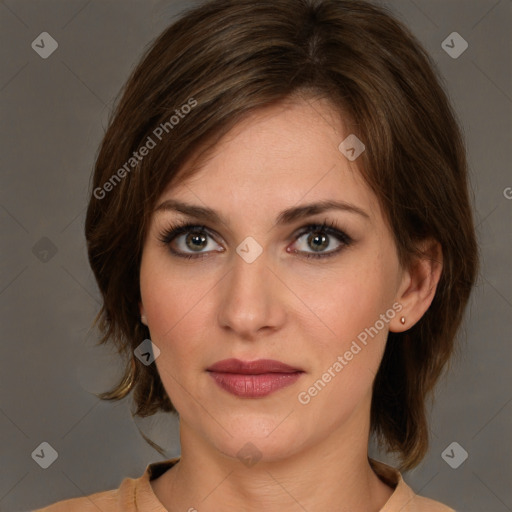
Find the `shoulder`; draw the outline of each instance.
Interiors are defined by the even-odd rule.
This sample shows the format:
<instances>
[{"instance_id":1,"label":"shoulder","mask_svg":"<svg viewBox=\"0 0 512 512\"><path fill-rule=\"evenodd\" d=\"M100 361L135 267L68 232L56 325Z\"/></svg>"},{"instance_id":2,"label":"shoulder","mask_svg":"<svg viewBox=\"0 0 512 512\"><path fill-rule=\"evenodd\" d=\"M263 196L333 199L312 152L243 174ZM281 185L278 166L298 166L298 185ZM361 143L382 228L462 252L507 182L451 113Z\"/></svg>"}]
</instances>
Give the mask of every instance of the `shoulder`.
<instances>
[{"instance_id":1,"label":"shoulder","mask_svg":"<svg viewBox=\"0 0 512 512\"><path fill-rule=\"evenodd\" d=\"M400 506L401 512L455 512L455 510L440 502L414 493L414 491L402 480L400 484L400 489L397 488L394 495L393 507ZM383 509L387 512L387 508Z\"/></svg>"},{"instance_id":2,"label":"shoulder","mask_svg":"<svg viewBox=\"0 0 512 512\"><path fill-rule=\"evenodd\" d=\"M117 506L117 490L111 490L93 494L89 496L64 500L34 511L32 512L97 512L99 510L106 512L115 511L119 510Z\"/></svg>"},{"instance_id":3,"label":"shoulder","mask_svg":"<svg viewBox=\"0 0 512 512\"><path fill-rule=\"evenodd\" d=\"M455 510L439 502L422 496L414 495L414 506L413 510L419 512L456 512Z\"/></svg>"},{"instance_id":4,"label":"shoulder","mask_svg":"<svg viewBox=\"0 0 512 512\"><path fill-rule=\"evenodd\" d=\"M150 510L156 512L166 512L153 491L150 482L172 467L180 459L179 457L146 465L143 475L138 478L125 477L119 488L100 492L82 497L64 500L31 512L135 512L139 510Z\"/></svg>"},{"instance_id":5,"label":"shoulder","mask_svg":"<svg viewBox=\"0 0 512 512\"><path fill-rule=\"evenodd\" d=\"M125 478L119 488L95 493L87 496L63 500L42 508L32 511L35 512L98 512L99 509L103 512L118 512L122 510L128 511L132 508L125 507L127 500L133 493L137 480L129 478Z\"/></svg>"},{"instance_id":6,"label":"shoulder","mask_svg":"<svg viewBox=\"0 0 512 512\"><path fill-rule=\"evenodd\" d=\"M388 501L381 510L380 512L394 512L398 510L401 512L455 512L455 510L439 502L432 499L417 495L407 484L398 470L382 462L370 458L370 464L377 475L386 483L395 490Z\"/></svg>"}]
</instances>

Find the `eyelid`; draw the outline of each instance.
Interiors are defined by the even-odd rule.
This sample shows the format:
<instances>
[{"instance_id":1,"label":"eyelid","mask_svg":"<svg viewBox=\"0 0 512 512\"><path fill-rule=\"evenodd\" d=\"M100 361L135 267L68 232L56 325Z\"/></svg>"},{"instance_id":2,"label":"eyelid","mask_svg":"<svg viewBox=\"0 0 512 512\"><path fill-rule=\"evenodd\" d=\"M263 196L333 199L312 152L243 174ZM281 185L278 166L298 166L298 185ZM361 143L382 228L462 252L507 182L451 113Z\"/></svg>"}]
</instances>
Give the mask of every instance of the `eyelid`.
<instances>
[{"instance_id":1,"label":"eyelid","mask_svg":"<svg viewBox=\"0 0 512 512\"><path fill-rule=\"evenodd\" d=\"M190 222L184 222L178 221L173 223L163 230L158 237L159 241L165 246L169 246L171 242L181 235L193 232L206 234L212 238L218 243L215 236L220 236L215 231L210 229L206 226L201 224L197 224ZM177 252L171 249L171 252L177 254ZM195 253L198 255L207 253ZM193 253L185 253L188 254L195 254Z\"/></svg>"},{"instance_id":2,"label":"eyelid","mask_svg":"<svg viewBox=\"0 0 512 512\"><path fill-rule=\"evenodd\" d=\"M318 223L311 223L301 228L293 235L294 243L308 233L320 232L327 234L328 237L335 238L339 244L338 248L327 251L321 251L317 252L313 251L292 251L298 253L305 258L326 259L339 253L354 242L353 238L348 235L344 230L339 227L338 223L334 220L329 223L326 219L322 224Z\"/></svg>"},{"instance_id":3,"label":"eyelid","mask_svg":"<svg viewBox=\"0 0 512 512\"><path fill-rule=\"evenodd\" d=\"M310 223L304 226L297 231L293 236L293 238L297 238L302 236L307 233L314 231L321 231L326 233L336 238L340 239L341 242L349 243L353 241L351 237L342 230L335 221L330 222L324 221L324 223Z\"/></svg>"}]
</instances>

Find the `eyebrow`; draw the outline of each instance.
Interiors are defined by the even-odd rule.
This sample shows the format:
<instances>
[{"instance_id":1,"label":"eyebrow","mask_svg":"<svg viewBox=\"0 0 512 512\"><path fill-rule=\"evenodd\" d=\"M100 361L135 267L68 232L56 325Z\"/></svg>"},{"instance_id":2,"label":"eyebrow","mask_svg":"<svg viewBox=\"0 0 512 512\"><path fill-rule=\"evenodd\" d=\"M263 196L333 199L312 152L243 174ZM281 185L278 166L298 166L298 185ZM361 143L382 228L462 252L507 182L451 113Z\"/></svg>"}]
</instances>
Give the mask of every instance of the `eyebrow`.
<instances>
[{"instance_id":1,"label":"eyebrow","mask_svg":"<svg viewBox=\"0 0 512 512\"><path fill-rule=\"evenodd\" d=\"M293 207L283 210L276 219L276 225L281 225L290 224L299 220L333 209L344 211L361 216L368 220L370 219L369 215L362 209L352 204L342 201L324 200L322 201ZM155 208L155 212L170 211L175 211L199 220L207 220L228 225L227 222L221 215L211 208L189 204L172 199L168 199Z\"/></svg>"}]
</instances>

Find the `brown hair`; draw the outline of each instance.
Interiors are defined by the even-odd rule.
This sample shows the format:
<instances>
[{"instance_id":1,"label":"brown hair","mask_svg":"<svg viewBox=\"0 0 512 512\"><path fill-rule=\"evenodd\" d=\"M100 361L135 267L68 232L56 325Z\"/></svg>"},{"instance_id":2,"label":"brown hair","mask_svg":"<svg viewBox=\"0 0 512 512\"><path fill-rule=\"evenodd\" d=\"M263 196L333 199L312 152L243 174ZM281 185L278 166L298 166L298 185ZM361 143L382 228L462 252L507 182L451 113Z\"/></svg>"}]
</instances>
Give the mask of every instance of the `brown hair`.
<instances>
[{"instance_id":1,"label":"brown hair","mask_svg":"<svg viewBox=\"0 0 512 512\"><path fill-rule=\"evenodd\" d=\"M401 263L406 266L417 253L417 241L432 236L442 246L443 270L433 302L420 321L404 333L389 333L383 360L374 382L370 426L382 446L401 455L401 470L417 466L428 449L426 401L454 349L456 336L478 269L478 254L468 189L465 150L459 127L432 61L412 34L385 9L360 0L214 0L192 9L166 29L149 48L127 82L104 137L96 161L86 226L89 260L104 300L97 318L103 336L100 343L112 342L126 358L125 376L112 391L98 395L103 399L121 399L133 390L137 410L133 413L141 417L173 409L154 364L146 366L136 359L133 351L150 333L139 320L139 268L144 239L155 202L166 186L176 179L184 179L183 165L212 146L247 113L300 93L326 98L351 121L351 129L367 146L357 163L363 176L377 196L394 235Z\"/></svg>"}]
</instances>

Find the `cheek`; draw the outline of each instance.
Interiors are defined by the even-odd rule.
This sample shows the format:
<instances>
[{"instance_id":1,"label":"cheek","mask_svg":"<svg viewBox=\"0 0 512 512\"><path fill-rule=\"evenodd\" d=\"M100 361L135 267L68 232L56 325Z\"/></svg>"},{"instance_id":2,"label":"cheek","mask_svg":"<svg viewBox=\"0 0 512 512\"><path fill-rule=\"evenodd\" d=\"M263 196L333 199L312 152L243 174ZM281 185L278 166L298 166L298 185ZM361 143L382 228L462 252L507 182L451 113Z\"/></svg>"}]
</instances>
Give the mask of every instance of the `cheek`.
<instances>
[{"instance_id":1,"label":"cheek","mask_svg":"<svg viewBox=\"0 0 512 512\"><path fill-rule=\"evenodd\" d=\"M325 333L324 349L331 347L340 350L371 326L391 307L394 295L395 271L396 266L392 256L383 257L382 252L367 250L348 255L341 265L330 272L320 272L314 268L289 276L294 282L294 291L304 304L302 309L310 311L304 317L304 322L310 325L309 330Z\"/></svg>"},{"instance_id":2,"label":"cheek","mask_svg":"<svg viewBox=\"0 0 512 512\"><path fill-rule=\"evenodd\" d=\"M311 401L310 405L329 416L329 403L339 403L342 410L346 412L352 410L370 390L384 352L389 324L395 313L391 308L393 301L396 264L392 252L359 252L357 258L346 258L346 265L331 274L315 280L311 275L303 274L302 281L298 285L298 294L305 294L308 288L307 304L314 313L304 317L301 332L307 332L311 342L309 347L313 370L310 377L303 387L302 403ZM332 421L339 417L342 411L332 411Z\"/></svg>"},{"instance_id":3,"label":"cheek","mask_svg":"<svg viewBox=\"0 0 512 512\"><path fill-rule=\"evenodd\" d=\"M211 330L213 320L211 307L209 305L216 280L205 272L198 271L191 275L190 271L184 272L175 266L171 267L165 257L153 253L144 258L141 265L140 283L141 295L152 341L160 348L162 361L168 361L171 366L189 359L194 364L194 354L201 351L201 342L208 339L208 326ZM195 362L199 364L197 356Z\"/></svg>"},{"instance_id":4,"label":"cheek","mask_svg":"<svg viewBox=\"0 0 512 512\"><path fill-rule=\"evenodd\" d=\"M155 363L164 387L172 403L180 413L188 408L189 394L181 390L193 391L187 379L187 374L201 371L202 356L200 340L206 339L201 335L205 316L201 313L205 298L201 299L206 291L203 287L204 283L200 279L197 283L189 278L185 279L176 272L162 271L162 261L157 262L148 257L141 266L141 295L152 341L160 350L160 354Z\"/></svg>"},{"instance_id":5,"label":"cheek","mask_svg":"<svg viewBox=\"0 0 512 512\"><path fill-rule=\"evenodd\" d=\"M150 247L143 255L140 272L140 289L142 301L147 319L153 334L159 337L172 330L181 318L185 318L188 311L197 303L202 292L200 280L196 282L191 280L189 274L179 272L178 268L170 265L170 257L163 252Z\"/></svg>"}]
</instances>

